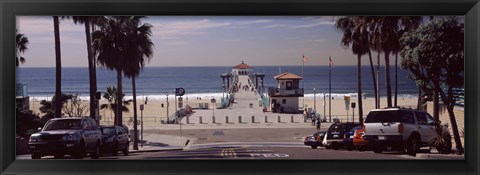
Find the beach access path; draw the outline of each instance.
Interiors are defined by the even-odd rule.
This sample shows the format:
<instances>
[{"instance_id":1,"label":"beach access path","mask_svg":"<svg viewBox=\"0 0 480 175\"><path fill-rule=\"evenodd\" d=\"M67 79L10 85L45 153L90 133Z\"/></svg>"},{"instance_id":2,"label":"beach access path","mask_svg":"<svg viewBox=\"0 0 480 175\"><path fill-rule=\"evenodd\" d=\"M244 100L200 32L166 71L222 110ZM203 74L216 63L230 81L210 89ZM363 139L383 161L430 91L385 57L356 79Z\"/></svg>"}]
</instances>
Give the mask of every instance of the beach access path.
<instances>
[{"instance_id":1,"label":"beach access path","mask_svg":"<svg viewBox=\"0 0 480 175\"><path fill-rule=\"evenodd\" d=\"M259 102L260 98L254 91L239 89L239 91L234 94L234 102L228 107L224 109L216 109L217 105L208 109L195 109L191 116L183 117L181 121L182 129L211 129L234 128L308 128L312 127L310 123L304 121L303 114L284 114L268 112L263 112L263 105ZM145 129L179 129L179 124L157 124L155 125L145 125ZM238 76L239 84L244 85L248 85L248 76L244 75Z\"/></svg>"}]
</instances>

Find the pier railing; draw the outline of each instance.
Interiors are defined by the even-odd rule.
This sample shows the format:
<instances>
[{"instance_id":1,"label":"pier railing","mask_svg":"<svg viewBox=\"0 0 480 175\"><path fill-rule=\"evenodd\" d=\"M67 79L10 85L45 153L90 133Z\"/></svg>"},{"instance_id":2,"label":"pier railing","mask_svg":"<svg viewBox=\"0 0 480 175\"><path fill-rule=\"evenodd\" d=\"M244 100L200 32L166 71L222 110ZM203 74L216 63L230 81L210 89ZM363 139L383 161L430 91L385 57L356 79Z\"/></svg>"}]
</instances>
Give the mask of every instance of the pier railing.
<instances>
[{"instance_id":1,"label":"pier railing","mask_svg":"<svg viewBox=\"0 0 480 175\"><path fill-rule=\"evenodd\" d=\"M268 88L268 94L271 96L303 96L304 94L304 89L302 88L287 90L289 89L285 89L279 88L272 87Z\"/></svg>"}]
</instances>

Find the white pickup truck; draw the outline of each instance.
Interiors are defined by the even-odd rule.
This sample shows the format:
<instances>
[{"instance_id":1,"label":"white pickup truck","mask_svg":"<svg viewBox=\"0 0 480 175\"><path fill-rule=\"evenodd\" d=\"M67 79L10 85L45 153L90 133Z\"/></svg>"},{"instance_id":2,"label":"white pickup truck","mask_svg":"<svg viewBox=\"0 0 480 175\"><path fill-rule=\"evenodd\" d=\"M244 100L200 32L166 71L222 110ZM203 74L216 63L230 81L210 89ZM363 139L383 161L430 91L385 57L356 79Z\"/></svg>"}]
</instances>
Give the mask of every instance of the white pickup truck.
<instances>
[{"instance_id":1,"label":"white pickup truck","mask_svg":"<svg viewBox=\"0 0 480 175\"><path fill-rule=\"evenodd\" d=\"M438 138L439 135L437 131L437 127L441 127L429 114L423 111L401 108L388 108L386 109L378 109L370 111L366 118L363 126L364 128L365 134L364 138L371 144L372 148L375 153L380 153L388 148L395 150L402 150L406 149L410 155L415 155L422 146L429 146L432 140ZM451 150L451 140L448 140Z\"/></svg>"}]
</instances>

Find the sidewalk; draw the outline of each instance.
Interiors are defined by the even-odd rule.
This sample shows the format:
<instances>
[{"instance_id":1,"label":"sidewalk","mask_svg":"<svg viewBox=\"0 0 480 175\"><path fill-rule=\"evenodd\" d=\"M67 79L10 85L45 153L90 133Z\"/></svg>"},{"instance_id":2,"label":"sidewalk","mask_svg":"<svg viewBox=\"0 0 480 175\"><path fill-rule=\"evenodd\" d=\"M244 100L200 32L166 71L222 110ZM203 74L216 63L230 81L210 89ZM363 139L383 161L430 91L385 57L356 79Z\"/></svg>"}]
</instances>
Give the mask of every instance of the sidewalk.
<instances>
[{"instance_id":1,"label":"sidewalk","mask_svg":"<svg viewBox=\"0 0 480 175\"><path fill-rule=\"evenodd\" d=\"M145 133L143 137L143 143L139 140L138 146L139 150L134 150L133 147L133 142L130 142L130 152L143 152L158 151L177 150L181 150L185 148L187 146L191 146L191 143L192 145L194 139L185 137L181 137L168 135L156 134L149 134Z\"/></svg>"}]
</instances>

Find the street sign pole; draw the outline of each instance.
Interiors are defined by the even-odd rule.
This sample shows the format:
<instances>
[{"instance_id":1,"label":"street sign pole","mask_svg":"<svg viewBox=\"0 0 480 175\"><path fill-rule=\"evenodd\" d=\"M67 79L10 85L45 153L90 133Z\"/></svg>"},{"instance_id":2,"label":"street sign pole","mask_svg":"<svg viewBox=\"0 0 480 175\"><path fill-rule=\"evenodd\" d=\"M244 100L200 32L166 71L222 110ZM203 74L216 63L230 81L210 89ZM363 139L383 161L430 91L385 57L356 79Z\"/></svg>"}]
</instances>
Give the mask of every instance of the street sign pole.
<instances>
[{"instance_id":1,"label":"street sign pole","mask_svg":"<svg viewBox=\"0 0 480 175\"><path fill-rule=\"evenodd\" d=\"M144 134L143 129L143 115L144 105L142 104L140 105L141 115L141 146L143 149L143 134L144 136L143 132ZM135 139L137 139L136 137Z\"/></svg>"}]
</instances>

